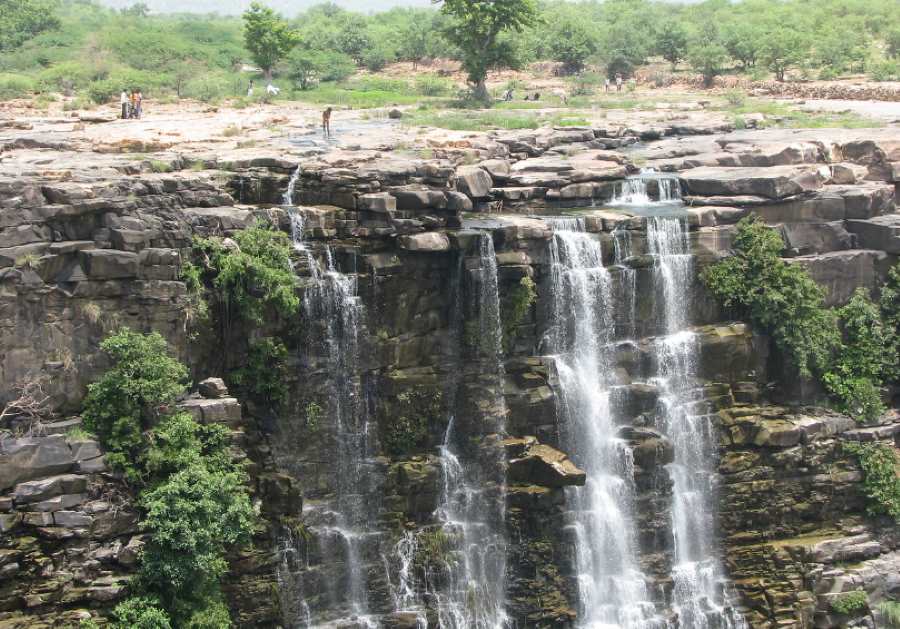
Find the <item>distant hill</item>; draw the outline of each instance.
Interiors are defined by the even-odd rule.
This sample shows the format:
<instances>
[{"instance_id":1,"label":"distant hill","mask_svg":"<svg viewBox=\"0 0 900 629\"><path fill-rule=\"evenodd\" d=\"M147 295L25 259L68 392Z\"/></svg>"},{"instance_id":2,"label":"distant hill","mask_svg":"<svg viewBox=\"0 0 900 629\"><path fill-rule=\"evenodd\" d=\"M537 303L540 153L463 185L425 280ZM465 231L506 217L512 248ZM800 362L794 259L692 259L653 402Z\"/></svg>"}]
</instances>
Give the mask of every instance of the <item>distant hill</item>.
<instances>
[{"instance_id":1,"label":"distant hill","mask_svg":"<svg viewBox=\"0 0 900 629\"><path fill-rule=\"evenodd\" d=\"M239 14L249 7L252 0L142 0L155 12L165 13L184 12L230 14ZM335 3L345 8L366 13L384 10L396 6L428 6L432 4L430 0L336 0ZM321 0L264 0L265 4L277 10L286 16L291 17L311 6L319 4ZM137 0L97 0L100 4L115 8L124 8L134 5Z\"/></svg>"}]
</instances>

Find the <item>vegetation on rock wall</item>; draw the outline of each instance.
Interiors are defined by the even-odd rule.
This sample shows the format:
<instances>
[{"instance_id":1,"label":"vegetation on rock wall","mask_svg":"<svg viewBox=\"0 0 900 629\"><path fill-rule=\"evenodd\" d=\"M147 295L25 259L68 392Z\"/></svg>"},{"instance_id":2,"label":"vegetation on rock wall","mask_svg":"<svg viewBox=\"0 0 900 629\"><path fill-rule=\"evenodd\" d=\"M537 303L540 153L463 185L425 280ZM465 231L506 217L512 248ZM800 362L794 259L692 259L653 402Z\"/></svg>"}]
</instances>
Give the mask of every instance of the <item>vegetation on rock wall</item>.
<instances>
[{"instance_id":1,"label":"vegetation on rock wall","mask_svg":"<svg viewBox=\"0 0 900 629\"><path fill-rule=\"evenodd\" d=\"M868 606L868 600L866 592L859 590L840 594L832 600L830 605L832 610L840 614L849 614L865 610Z\"/></svg>"},{"instance_id":2,"label":"vegetation on rock wall","mask_svg":"<svg viewBox=\"0 0 900 629\"><path fill-rule=\"evenodd\" d=\"M536 300L537 296L535 284L531 277L525 276L520 281L518 285L502 302L501 320L504 346L507 351L511 348L514 338L515 330L523 321Z\"/></svg>"},{"instance_id":3,"label":"vegetation on rock wall","mask_svg":"<svg viewBox=\"0 0 900 629\"><path fill-rule=\"evenodd\" d=\"M400 392L388 404L389 409L385 412L382 424L382 439L385 450L391 455L406 455L423 446L429 434L429 427L439 420L442 409L442 395L439 390L421 387Z\"/></svg>"},{"instance_id":4,"label":"vegetation on rock wall","mask_svg":"<svg viewBox=\"0 0 900 629\"><path fill-rule=\"evenodd\" d=\"M883 443L846 443L842 446L848 451L858 457L864 476L863 484L865 493L869 499L868 512L872 515L890 515L900 524L900 462L895 449L890 445Z\"/></svg>"},{"instance_id":5,"label":"vegetation on rock wall","mask_svg":"<svg viewBox=\"0 0 900 629\"><path fill-rule=\"evenodd\" d=\"M886 380L895 377L898 354L896 326L898 309L897 286L900 282L900 265L891 271L891 282L883 288L880 306L876 306L861 288L846 305L836 310L826 309L823 304L824 293L801 266L789 264L779 256L785 247L780 235L756 217L748 217L739 222L733 245L733 255L707 268L702 277L708 289L722 305L740 317L748 319L771 336L776 345L794 364L801 376L819 378L836 401L838 407L858 420L873 419L882 413L881 388Z\"/></svg>"},{"instance_id":6,"label":"vegetation on rock wall","mask_svg":"<svg viewBox=\"0 0 900 629\"><path fill-rule=\"evenodd\" d=\"M266 337L259 340L252 342L249 348L246 363L230 373L230 380L246 395L260 402L266 402L274 407L278 407L285 403L288 395L286 362L287 356L287 350L284 344L276 338Z\"/></svg>"},{"instance_id":7,"label":"vegetation on rock wall","mask_svg":"<svg viewBox=\"0 0 900 629\"><path fill-rule=\"evenodd\" d=\"M900 601L884 601L878 605L878 609L883 616L887 626L893 629L900 627Z\"/></svg>"},{"instance_id":8,"label":"vegetation on rock wall","mask_svg":"<svg viewBox=\"0 0 900 629\"><path fill-rule=\"evenodd\" d=\"M292 249L289 236L262 223L236 233L232 239L196 239L195 245L204 259L207 271L212 274L212 283L218 290L216 294L223 309L223 316L229 321L237 315L249 322L258 324L263 322L266 308L270 307L279 315L286 318L296 315L299 309L300 302L295 290L295 279L290 258Z\"/></svg>"},{"instance_id":9,"label":"vegetation on rock wall","mask_svg":"<svg viewBox=\"0 0 900 629\"><path fill-rule=\"evenodd\" d=\"M141 527L149 536L141 555L141 569L131 588L133 595L114 610L114 626L162 629L169 627L218 628L231 626L219 582L228 567L224 558L227 547L248 541L255 518L245 485L247 475L229 452L230 434L223 425L200 425L188 412L170 412L171 403L185 390L186 368L168 355L166 343L158 333L144 334L123 330L106 339L101 346L114 364L89 390L84 415L86 425L97 432L113 468L119 470L139 493L138 503L143 512Z\"/></svg>"},{"instance_id":10,"label":"vegetation on rock wall","mask_svg":"<svg viewBox=\"0 0 900 629\"><path fill-rule=\"evenodd\" d=\"M97 434L107 451L107 461L112 468L121 472L130 483L142 484L144 471L141 461L146 449L146 433L156 422L166 406L174 402L178 395L183 394L188 374L186 368L166 353L166 341L157 333L141 334L124 329L102 341L100 348L112 361L112 367L96 382L90 385L84 405L83 419L87 429Z\"/></svg>"}]
</instances>

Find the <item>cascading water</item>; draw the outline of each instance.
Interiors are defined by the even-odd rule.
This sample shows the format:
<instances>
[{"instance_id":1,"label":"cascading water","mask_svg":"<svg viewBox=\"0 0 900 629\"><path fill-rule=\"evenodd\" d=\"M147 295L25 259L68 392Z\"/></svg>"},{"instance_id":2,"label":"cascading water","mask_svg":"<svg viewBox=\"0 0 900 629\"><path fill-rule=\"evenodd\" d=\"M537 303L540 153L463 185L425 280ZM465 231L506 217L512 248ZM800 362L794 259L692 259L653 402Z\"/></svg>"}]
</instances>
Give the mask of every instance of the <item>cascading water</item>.
<instances>
[{"instance_id":1,"label":"cascading water","mask_svg":"<svg viewBox=\"0 0 900 629\"><path fill-rule=\"evenodd\" d=\"M729 603L724 587L724 577L718 560L711 514L715 513L714 494L716 477L713 465L717 439L709 415L703 413L701 396L697 394L696 374L697 338L688 328L693 265L685 218L651 217L647 219L648 249L657 259L656 272L657 296L662 302L660 326L663 334L653 344L657 374L653 380L660 389L659 428L673 443L675 461L668 466L673 483L672 524L675 551L673 606L678 616L679 627L694 629L743 627L745 622Z\"/></svg>"},{"instance_id":2,"label":"cascading water","mask_svg":"<svg viewBox=\"0 0 900 629\"><path fill-rule=\"evenodd\" d=\"M444 629L502 629L508 625L505 603L506 542L504 533L505 499L499 444L488 444L490 433L503 434L506 411L502 390L502 338L496 260L491 234L480 234L478 240L478 257L474 268L460 268L458 274L471 278L467 291L456 289L457 297L454 314L456 337L466 336L475 354L454 388L450 419L440 451L443 486L436 516L453 549L447 561L444 583L432 591L437 603L438 626ZM487 396L491 403L470 422L482 425L480 446L474 448L467 438L472 436L472 431L459 431L456 398L469 397L477 390L477 396ZM468 294L468 304L460 304L463 291ZM471 323L462 335L463 318Z\"/></svg>"},{"instance_id":3,"label":"cascading water","mask_svg":"<svg viewBox=\"0 0 900 629\"><path fill-rule=\"evenodd\" d=\"M550 332L549 347L555 352L564 423L562 439L567 450L587 474L586 486L567 490L571 509L569 526L574 534L579 597L579 626L587 628L616 627L635 628L664 626L648 594L645 577L638 566L636 541L633 536L633 465L629 448L616 434L618 429L610 407L611 372L609 344L613 328L610 273L603 265L600 241L585 233L583 223L576 219L553 219L554 235L551 244L552 303L555 328Z\"/></svg>"},{"instance_id":4,"label":"cascading water","mask_svg":"<svg viewBox=\"0 0 900 629\"><path fill-rule=\"evenodd\" d=\"M312 362L324 364L326 387L329 391L327 416L331 423L335 448L334 498L304 513L320 554L343 562L343 570L333 571L324 589L328 591L330 608L343 611L354 619L356 626L376 626L369 616L366 576L363 572L363 550L369 538L377 534L369 529L375 512L370 497L376 494L375 477L371 470L368 416L361 401L358 335L362 321L362 306L358 297L355 276L342 274L335 267L330 248L324 250L325 266L321 265L303 239L303 216L293 205L293 191L301 171L299 167L291 178L283 202L289 209L294 249L306 262L310 279L303 296L302 308L305 321L318 327L312 349L319 354ZM306 601L292 605L294 611L285 619L291 627L311 626L315 615ZM287 570L283 579L291 578L294 582L295 595L303 599L300 570Z\"/></svg>"},{"instance_id":5,"label":"cascading water","mask_svg":"<svg viewBox=\"0 0 900 629\"><path fill-rule=\"evenodd\" d=\"M680 187L677 178L664 175L657 175L651 168L638 175L626 178L616 187L614 196L610 203L611 205L646 206L655 202L652 197L655 193L659 203L679 203L681 196Z\"/></svg>"}]
</instances>

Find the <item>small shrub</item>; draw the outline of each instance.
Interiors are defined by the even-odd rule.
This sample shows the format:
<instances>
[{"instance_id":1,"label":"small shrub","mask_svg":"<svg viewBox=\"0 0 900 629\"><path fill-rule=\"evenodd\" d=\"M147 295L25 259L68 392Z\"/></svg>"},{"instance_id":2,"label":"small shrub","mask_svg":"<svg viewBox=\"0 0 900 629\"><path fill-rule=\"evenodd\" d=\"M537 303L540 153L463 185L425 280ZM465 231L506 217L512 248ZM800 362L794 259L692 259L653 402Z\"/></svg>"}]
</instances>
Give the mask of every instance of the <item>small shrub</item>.
<instances>
[{"instance_id":1,"label":"small shrub","mask_svg":"<svg viewBox=\"0 0 900 629\"><path fill-rule=\"evenodd\" d=\"M788 264L779 257L784 245L780 235L765 225L756 216L740 220L733 244L733 255L707 268L702 276L705 285L723 306L750 320L771 335L777 347L792 359L801 376L807 377L825 372L830 364L832 354L839 342L839 331L834 313L823 306L824 295L822 290L800 266Z\"/></svg>"},{"instance_id":2,"label":"small shrub","mask_svg":"<svg viewBox=\"0 0 900 629\"><path fill-rule=\"evenodd\" d=\"M321 426L321 421L325 412L320 405L315 402L309 402L304 409L306 428L312 432L317 432Z\"/></svg>"},{"instance_id":3,"label":"small shrub","mask_svg":"<svg viewBox=\"0 0 900 629\"><path fill-rule=\"evenodd\" d=\"M741 90L734 89L730 89L725 92L725 101L732 107L743 107L746 103L747 97L746 93Z\"/></svg>"},{"instance_id":4,"label":"small shrub","mask_svg":"<svg viewBox=\"0 0 900 629\"><path fill-rule=\"evenodd\" d=\"M867 510L871 516L886 515L893 517L895 521L900 522L900 476L898 476L898 459L896 451L891 445L884 443L872 443L862 444L849 442L843 444L843 448L857 457L862 468L864 476L863 482L864 490L869 501Z\"/></svg>"},{"instance_id":5,"label":"small shrub","mask_svg":"<svg viewBox=\"0 0 900 629\"><path fill-rule=\"evenodd\" d=\"M274 407L279 407L286 402L288 394L286 382L287 376L287 369L286 364L287 350L282 342L270 337L266 337L250 345L245 365L233 371L230 380L239 389L259 402L269 402Z\"/></svg>"},{"instance_id":6,"label":"small shrub","mask_svg":"<svg viewBox=\"0 0 900 629\"><path fill-rule=\"evenodd\" d=\"M229 124L222 132L222 136L227 137L235 137L240 135L244 132L241 126L233 124Z\"/></svg>"},{"instance_id":7,"label":"small shrub","mask_svg":"<svg viewBox=\"0 0 900 629\"><path fill-rule=\"evenodd\" d=\"M117 605L113 612L113 626L117 629L173 629L168 615L161 607L158 601L148 597L130 597Z\"/></svg>"},{"instance_id":8,"label":"small shrub","mask_svg":"<svg viewBox=\"0 0 900 629\"><path fill-rule=\"evenodd\" d=\"M516 288L502 304L501 315L503 338L504 345L507 350L512 346L516 329L522 322L534 303L537 297L534 280L526 275L520 281Z\"/></svg>"},{"instance_id":9,"label":"small shrub","mask_svg":"<svg viewBox=\"0 0 900 629\"><path fill-rule=\"evenodd\" d=\"M880 82L885 81L900 81L900 60L892 60L884 59L872 63L869 68L869 74L872 80Z\"/></svg>"},{"instance_id":10,"label":"small shrub","mask_svg":"<svg viewBox=\"0 0 900 629\"><path fill-rule=\"evenodd\" d=\"M868 605L867 594L861 590L841 594L832 599L831 604L831 609L837 613L842 614L849 614L859 612L867 609Z\"/></svg>"},{"instance_id":11,"label":"small shrub","mask_svg":"<svg viewBox=\"0 0 900 629\"><path fill-rule=\"evenodd\" d=\"M439 528L421 530L416 536L416 559L421 563L427 566L439 566L445 564L449 561L450 554L453 549L451 539L443 529Z\"/></svg>"},{"instance_id":12,"label":"small shrub","mask_svg":"<svg viewBox=\"0 0 900 629\"><path fill-rule=\"evenodd\" d=\"M405 455L422 446L429 433L428 428L440 418L442 396L440 391L418 388L407 390L396 395L382 426L382 438L384 446L388 453L395 455Z\"/></svg>"},{"instance_id":13,"label":"small shrub","mask_svg":"<svg viewBox=\"0 0 900 629\"><path fill-rule=\"evenodd\" d=\"M262 323L266 307L270 307L286 319L295 316L299 310L300 302L295 290L295 279L291 262L292 245L289 237L285 233L268 228L265 224L261 223L233 235L238 248L225 248L220 241L212 239L195 239L195 252L204 258L213 276L212 281L217 288L221 289L221 305L227 320L234 314L254 323Z\"/></svg>"},{"instance_id":14,"label":"small shrub","mask_svg":"<svg viewBox=\"0 0 900 629\"><path fill-rule=\"evenodd\" d=\"M878 610L882 615L884 620L889 628L894 629L900 627L900 601L892 601L883 601L878 606Z\"/></svg>"},{"instance_id":15,"label":"small shrub","mask_svg":"<svg viewBox=\"0 0 900 629\"><path fill-rule=\"evenodd\" d=\"M150 170L155 173L167 173L172 171L174 169L170 163L159 160L154 160L149 161Z\"/></svg>"},{"instance_id":16,"label":"small shrub","mask_svg":"<svg viewBox=\"0 0 900 629\"><path fill-rule=\"evenodd\" d=\"M25 76L16 74L0 74L0 100L5 100L28 97L35 91L36 87L35 83L29 78Z\"/></svg>"}]
</instances>

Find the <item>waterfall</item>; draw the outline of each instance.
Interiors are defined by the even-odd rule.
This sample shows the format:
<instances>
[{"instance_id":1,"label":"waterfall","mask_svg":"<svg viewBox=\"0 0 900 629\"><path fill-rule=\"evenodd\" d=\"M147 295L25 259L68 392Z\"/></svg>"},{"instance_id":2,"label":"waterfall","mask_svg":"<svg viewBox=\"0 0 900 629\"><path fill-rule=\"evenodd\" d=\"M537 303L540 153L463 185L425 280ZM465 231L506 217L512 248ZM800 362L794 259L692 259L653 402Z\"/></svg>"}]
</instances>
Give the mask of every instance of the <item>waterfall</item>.
<instances>
[{"instance_id":1,"label":"waterfall","mask_svg":"<svg viewBox=\"0 0 900 629\"><path fill-rule=\"evenodd\" d=\"M647 220L648 249L657 259L656 274L657 296L662 302L660 327L664 335L656 339L653 347L657 372L654 380L661 391L658 428L673 442L675 457L668 470L673 481L672 524L675 551L673 606L682 628L699 629L744 627L744 621L729 603L715 540L714 522L716 476L714 466L717 436L708 411L705 415L696 382L697 338L688 329L693 268L686 219L653 217Z\"/></svg>"},{"instance_id":2,"label":"waterfall","mask_svg":"<svg viewBox=\"0 0 900 629\"><path fill-rule=\"evenodd\" d=\"M637 563L637 543L633 536L634 480L630 448L617 436L618 429L610 407L611 372L609 343L612 339L613 327L610 273L603 265L601 243L585 232L580 220L553 220L554 234L551 243L551 278L553 319L557 326L550 332L549 347L555 352L564 425L562 439L564 447L588 475L585 487L567 489L571 510L568 526L575 538L575 559L578 581L580 626L590 628L613 627L636 628L664 626L647 592L646 580Z\"/></svg>"},{"instance_id":3,"label":"waterfall","mask_svg":"<svg viewBox=\"0 0 900 629\"><path fill-rule=\"evenodd\" d=\"M502 390L502 340L496 259L491 234L478 234L478 258L473 268L467 268L462 258L457 274L457 281L463 284L462 275L470 279L464 287L457 285L453 317L457 344L467 338L472 356L465 369L461 360L454 361L464 371L452 388L451 414L440 451L443 485L436 517L452 549L446 561L445 583L434 588L432 593L437 601L438 626L444 629L502 629L508 626L505 603L506 540L504 532L505 504L501 451L498 443L490 443L490 433L503 434L506 411ZM460 413L473 415L469 422L473 430L459 430ZM462 410L463 399L475 395L476 401ZM475 448L470 437L481 436L481 444ZM485 397L490 400L489 408L482 407L479 403ZM467 298L463 304L463 291Z\"/></svg>"},{"instance_id":4,"label":"waterfall","mask_svg":"<svg viewBox=\"0 0 900 629\"><path fill-rule=\"evenodd\" d=\"M305 258L310 278L303 295L302 310L304 321L314 329L312 351L318 353L313 362L324 365L328 395L327 419L333 432L334 497L308 512L304 508L305 520L310 523L311 537L305 544L318 544L318 552L332 561L342 561L344 569L331 572L325 579L331 607L345 611L359 627L374 627L375 623L369 615L368 590L363 558L365 545L376 534L371 528L375 515L375 475L372 469L368 414L361 400L359 334L362 323L362 306L357 294L356 277L337 271L330 248L324 247L324 265L315 258L303 238L303 215L292 205L293 190L301 171L299 166L290 180L284 199L289 212L294 250ZM290 627L310 627L316 611L305 601L292 605L303 614L294 613L286 619ZM303 597L302 581L297 570L293 578L298 596Z\"/></svg>"},{"instance_id":5,"label":"waterfall","mask_svg":"<svg viewBox=\"0 0 900 629\"><path fill-rule=\"evenodd\" d=\"M651 196L656 195L660 203L676 203L680 201L681 195L679 180L675 176L655 173L652 169L642 170L640 175L628 177L617 185L610 204L615 205L646 206L655 202Z\"/></svg>"}]
</instances>

